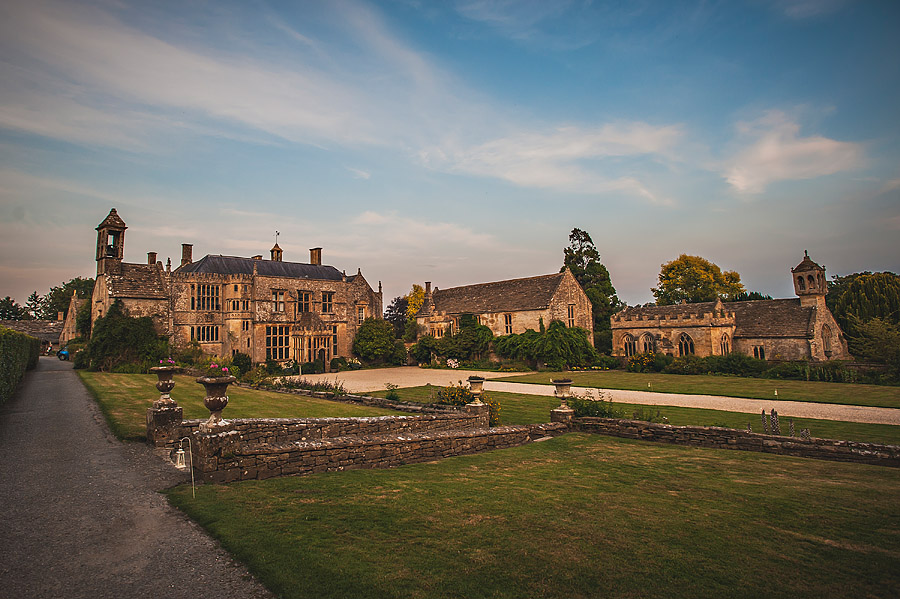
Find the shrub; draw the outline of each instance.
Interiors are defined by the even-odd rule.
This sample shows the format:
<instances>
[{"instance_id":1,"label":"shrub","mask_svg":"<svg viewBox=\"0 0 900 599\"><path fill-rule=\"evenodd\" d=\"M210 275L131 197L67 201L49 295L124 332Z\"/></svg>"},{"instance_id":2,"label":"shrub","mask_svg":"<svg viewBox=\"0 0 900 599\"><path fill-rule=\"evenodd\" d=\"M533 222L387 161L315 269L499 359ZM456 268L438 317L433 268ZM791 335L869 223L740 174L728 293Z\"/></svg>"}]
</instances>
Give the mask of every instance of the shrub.
<instances>
[{"instance_id":1,"label":"shrub","mask_svg":"<svg viewBox=\"0 0 900 599\"><path fill-rule=\"evenodd\" d=\"M499 338L495 343L495 349L499 355L505 358L525 360L535 364L544 363L551 368L560 370L566 367L591 365L599 359L599 355L590 343L587 331L576 327L568 328L561 321L553 320L545 331L539 332L532 330Z\"/></svg>"},{"instance_id":2,"label":"shrub","mask_svg":"<svg viewBox=\"0 0 900 599\"><path fill-rule=\"evenodd\" d=\"M391 383L386 383L385 385L387 392L385 398L392 401L396 401L400 399L400 395L396 392L400 385L398 385Z\"/></svg>"},{"instance_id":3,"label":"shrub","mask_svg":"<svg viewBox=\"0 0 900 599\"><path fill-rule=\"evenodd\" d=\"M409 353L416 361L417 363L422 364L431 363L433 355L437 354L437 340L431 335L424 335L419 340L419 341L410 348Z\"/></svg>"},{"instance_id":4,"label":"shrub","mask_svg":"<svg viewBox=\"0 0 900 599\"><path fill-rule=\"evenodd\" d=\"M567 402L570 408L572 408L576 417L593 417L616 418L622 418L622 411L614 407L612 401L605 399L603 395L600 395L599 399L595 400L591 398L572 395Z\"/></svg>"},{"instance_id":5,"label":"shrub","mask_svg":"<svg viewBox=\"0 0 900 599\"><path fill-rule=\"evenodd\" d=\"M126 363L137 364L147 368L168 355L168 343L166 339L157 335L152 320L148 317L135 318L125 315L121 300L116 300L111 306L107 314L97 319L93 326L93 332L88 348L91 369L95 370L110 371Z\"/></svg>"},{"instance_id":6,"label":"shrub","mask_svg":"<svg viewBox=\"0 0 900 599\"><path fill-rule=\"evenodd\" d=\"M767 369L764 374L765 378L791 380L807 380L809 375L809 365L805 362L784 362Z\"/></svg>"},{"instance_id":7,"label":"shrub","mask_svg":"<svg viewBox=\"0 0 900 599\"><path fill-rule=\"evenodd\" d=\"M760 376L767 368L766 362L744 354L732 352L728 354L720 356L709 356L705 358L708 372L731 374L746 377L753 377Z\"/></svg>"},{"instance_id":8,"label":"shrub","mask_svg":"<svg viewBox=\"0 0 900 599\"><path fill-rule=\"evenodd\" d=\"M324 366L321 361L316 361L314 362L305 362L300 365L300 370L299 374L319 374L324 373Z\"/></svg>"},{"instance_id":9,"label":"shrub","mask_svg":"<svg viewBox=\"0 0 900 599\"><path fill-rule=\"evenodd\" d=\"M252 361L249 355L237 351L232 357L232 365L242 373L249 373L252 369Z\"/></svg>"},{"instance_id":10,"label":"shrub","mask_svg":"<svg viewBox=\"0 0 900 599\"><path fill-rule=\"evenodd\" d=\"M41 343L37 338L0 326L0 405L10 398L23 377L26 370L33 369L38 363Z\"/></svg>"},{"instance_id":11,"label":"shrub","mask_svg":"<svg viewBox=\"0 0 900 599\"><path fill-rule=\"evenodd\" d=\"M75 351L74 354L69 354L72 356L73 366L74 369L85 369L89 368L90 364L90 358L88 350L86 348Z\"/></svg>"},{"instance_id":12,"label":"shrub","mask_svg":"<svg viewBox=\"0 0 900 599\"><path fill-rule=\"evenodd\" d=\"M203 357L203 353L198 341L192 340L190 343L180 349L175 355L176 361L182 364L190 366L200 363Z\"/></svg>"},{"instance_id":13,"label":"shrub","mask_svg":"<svg viewBox=\"0 0 900 599\"><path fill-rule=\"evenodd\" d=\"M662 371L667 374L683 374L687 375L696 374L702 374L707 372L706 360L695 355L685 355L676 358Z\"/></svg>"},{"instance_id":14,"label":"shrub","mask_svg":"<svg viewBox=\"0 0 900 599\"><path fill-rule=\"evenodd\" d=\"M466 386L460 381L457 385L452 385L440 388L437 392L436 399L436 403L441 404L460 406L464 406L475 399ZM501 422L501 407L499 401L491 397L486 393L482 393L480 397L481 401L489 406L490 410L490 426L499 426Z\"/></svg>"},{"instance_id":15,"label":"shrub","mask_svg":"<svg viewBox=\"0 0 900 599\"><path fill-rule=\"evenodd\" d=\"M639 373L651 371L653 366L655 354L651 353L639 353L628 358L627 363L627 370L630 372L635 372Z\"/></svg>"}]
</instances>

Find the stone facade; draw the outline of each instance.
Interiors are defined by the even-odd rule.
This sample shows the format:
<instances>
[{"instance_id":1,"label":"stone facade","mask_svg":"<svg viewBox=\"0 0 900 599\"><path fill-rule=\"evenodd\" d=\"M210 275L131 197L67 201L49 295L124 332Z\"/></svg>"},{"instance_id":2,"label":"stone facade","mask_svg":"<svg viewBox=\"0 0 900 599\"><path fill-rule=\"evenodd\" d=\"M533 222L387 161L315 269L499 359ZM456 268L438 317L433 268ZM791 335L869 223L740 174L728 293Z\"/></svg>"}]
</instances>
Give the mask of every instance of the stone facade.
<instances>
[{"instance_id":1,"label":"stone facade","mask_svg":"<svg viewBox=\"0 0 900 599\"><path fill-rule=\"evenodd\" d=\"M191 244L183 244L181 264L176 270L157 261L155 252L149 252L146 265L123 262L125 225L114 208L98 228L97 258L98 268L92 300L92 321L106 313L114 300L121 300L128 315L137 317L150 316L160 333L169 337L174 347L182 347L196 341L205 354L223 357L239 352L249 355L254 363L273 359L279 362L324 360L326 364L334 357L351 355L352 342L359 326L366 317L382 318L382 292L373 290L362 274L348 275L321 263L322 248L310 249L310 263L284 262L282 249L276 244L271 251L271 259L208 255L194 263Z\"/></svg>"},{"instance_id":2,"label":"stone facade","mask_svg":"<svg viewBox=\"0 0 900 599\"><path fill-rule=\"evenodd\" d=\"M69 341L79 336L77 329L77 316L78 310L86 303L90 301L86 299L77 298L77 292L73 292L63 323L62 330L59 339L59 344L61 348L66 346Z\"/></svg>"},{"instance_id":3,"label":"stone facade","mask_svg":"<svg viewBox=\"0 0 900 599\"><path fill-rule=\"evenodd\" d=\"M813 360L850 359L847 343L839 326L825 304L827 289L825 270L806 255L803 260L792 272L797 299L762 300L724 303L720 300L713 302L637 308L627 308L611 317L614 355L626 358L639 353L657 352L677 356L691 354L703 357L736 352L768 360Z\"/></svg>"},{"instance_id":4,"label":"stone facade","mask_svg":"<svg viewBox=\"0 0 900 599\"><path fill-rule=\"evenodd\" d=\"M562 273L458 287L432 291L430 282L425 282L425 299L422 307L416 315L416 320L422 334L430 334L439 338L458 330L460 316L469 314L477 317L479 323L490 328L496 336L522 333L529 329L539 330L542 322L546 327L553 320L561 321L570 327L580 327L588 332L589 339L593 342L593 315L590 301L580 285L569 270L565 269Z\"/></svg>"}]
</instances>

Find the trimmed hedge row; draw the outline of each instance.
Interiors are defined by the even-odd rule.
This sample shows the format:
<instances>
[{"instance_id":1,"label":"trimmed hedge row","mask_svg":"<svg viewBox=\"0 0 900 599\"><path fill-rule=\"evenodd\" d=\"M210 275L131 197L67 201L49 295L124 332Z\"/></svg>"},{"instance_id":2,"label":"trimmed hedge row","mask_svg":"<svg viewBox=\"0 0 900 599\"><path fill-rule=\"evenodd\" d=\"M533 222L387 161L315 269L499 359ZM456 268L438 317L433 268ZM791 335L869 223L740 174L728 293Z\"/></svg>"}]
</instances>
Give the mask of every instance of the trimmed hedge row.
<instances>
[{"instance_id":1,"label":"trimmed hedge row","mask_svg":"<svg viewBox=\"0 0 900 599\"><path fill-rule=\"evenodd\" d=\"M0 404L5 403L12 395L27 370L37 367L40 351L40 342L37 338L0 326Z\"/></svg>"}]
</instances>

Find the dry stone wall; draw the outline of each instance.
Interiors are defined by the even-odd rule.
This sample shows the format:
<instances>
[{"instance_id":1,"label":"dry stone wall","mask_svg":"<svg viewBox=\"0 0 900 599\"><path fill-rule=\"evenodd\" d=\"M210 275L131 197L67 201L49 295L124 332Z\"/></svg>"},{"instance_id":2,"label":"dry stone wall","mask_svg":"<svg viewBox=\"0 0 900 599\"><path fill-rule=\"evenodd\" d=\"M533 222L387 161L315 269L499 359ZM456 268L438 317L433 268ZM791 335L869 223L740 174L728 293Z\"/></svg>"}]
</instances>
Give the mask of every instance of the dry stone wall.
<instances>
[{"instance_id":1,"label":"dry stone wall","mask_svg":"<svg viewBox=\"0 0 900 599\"><path fill-rule=\"evenodd\" d=\"M752 451L794 456L900 467L900 446L828 439L811 438L807 440L794 437L768 435L718 427L678 426L631 420L586 417L575 419L572 424L574 430L620 437L700 447Z\"/></svg>"}]
</instances>

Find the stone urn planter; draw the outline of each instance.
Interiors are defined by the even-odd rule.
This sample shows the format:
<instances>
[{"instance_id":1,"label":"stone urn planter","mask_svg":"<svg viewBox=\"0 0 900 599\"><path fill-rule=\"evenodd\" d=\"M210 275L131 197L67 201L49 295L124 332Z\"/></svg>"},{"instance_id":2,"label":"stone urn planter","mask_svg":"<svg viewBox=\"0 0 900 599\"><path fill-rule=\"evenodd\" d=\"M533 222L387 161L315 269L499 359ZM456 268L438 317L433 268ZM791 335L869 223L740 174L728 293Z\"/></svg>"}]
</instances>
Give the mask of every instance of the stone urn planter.
<instances>
[{"instance_id":1,"label":"stone urn planter","mask_svg":"<svg viewBox=\"0 0 900 599\"><path fill-rule=\"evenodd\" d=\"M203 376L197 378L196 381L204 386L207 394L204 398L204 405L210 412L210 417L205 424L207 428L212 428L225 422L221 417L222 412L228 403L228 397L226 393L228 385L236 381L236 378L232 376L220 377L207 377Z\"/></svg>"},{"instance_id":2,"label":"stone urn planter","mask_svg":"<svg viewBox=\"0 0 900 599\"><path fill-rule=\"evenodd\" d=\"M554 379L550 381L556 386L555 394L561 401L560 408L567 408L567 400L571 395L571 390L572 380L567 378L561 379Z\"/></svg>"},{"instance_id":3,"label":"stone urn planter","mask_svg":"<svg viewBox=\"0 0 900 599\"><path fill-rule=\"evenodd\" d=\"M467 380L469 384L469 389L474 398L471 404L478 405L482 404L481 399L480 399L483 392L483 387L485 380L483 377L475 376L469 376Z\"/></svg>"},{"instance_id":4,"label":"stone urn planter","mask_svg":"<svg viewBox=\"0 0 900 599\"><path fill-rule=\"evenodd\" d=\"M158 400L154 401L153 407L158 409L173 408L177 407L177 403L170 397L170 393L175 385L173 378L174 374L179 371L179 368L174 366L159 366L150 368L150 372L157 374L158 380L155 386L161 395Z\"/></svg>"}]
</instances>

